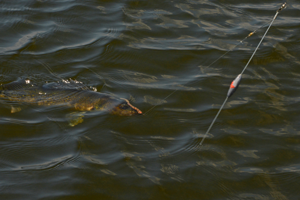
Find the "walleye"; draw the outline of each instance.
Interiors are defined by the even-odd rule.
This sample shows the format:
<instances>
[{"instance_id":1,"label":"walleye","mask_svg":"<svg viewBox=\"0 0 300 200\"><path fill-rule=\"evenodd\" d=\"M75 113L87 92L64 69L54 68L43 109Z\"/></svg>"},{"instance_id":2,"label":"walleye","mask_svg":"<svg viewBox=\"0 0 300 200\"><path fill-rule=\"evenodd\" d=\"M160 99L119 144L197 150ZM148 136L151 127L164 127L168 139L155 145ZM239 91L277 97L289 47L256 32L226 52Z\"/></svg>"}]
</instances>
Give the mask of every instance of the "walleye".
<instances>
[{"instance_id":1,"label":"walleye","mask_svg":"<svg viewBox=\"0 0 300 200\"><path fill-rule=\"evenodd\" d=\"M36 86L31 84L29 80L24 79L5 84L0 86L0 98L7 101L15 102L26 103L30 105L35 105L46 106L57 105L66 106L72 108L77 111L88 111L97 110L106 111L113 114L121 116L130 116L140 114L142 114L142 111L130 104L128 100L122 98L118 98L108 94L93 91L83 87L75 87L70 84L62 82L54 83L48 83L41 86ZM12 113L14 110L12 107ZM79 123L83 122L81 120Z\"/></svg>"}]
</instances>

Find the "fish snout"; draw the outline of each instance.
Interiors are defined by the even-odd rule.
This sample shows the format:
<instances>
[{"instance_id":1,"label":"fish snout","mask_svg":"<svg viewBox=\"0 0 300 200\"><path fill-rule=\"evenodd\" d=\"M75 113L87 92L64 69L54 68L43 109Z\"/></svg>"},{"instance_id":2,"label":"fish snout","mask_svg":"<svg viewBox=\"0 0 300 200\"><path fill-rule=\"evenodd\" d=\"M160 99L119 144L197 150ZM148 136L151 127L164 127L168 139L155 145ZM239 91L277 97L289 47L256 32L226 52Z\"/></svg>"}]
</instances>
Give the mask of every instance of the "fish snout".
<instances>
[{"instance_id":1,"label":"fish snout","mask_svg":"<svg viewBox=\"0 0 300 200\"><path fill-rule=\"evenodd\" d=\"M128 116L137 115L135 114L141 115L143 114L141 110L131 104L130 103L127 99L123 99L121 100L125 100L115 108L115 112L113 113L123 116Z\"/></svg>"}]
</instances>

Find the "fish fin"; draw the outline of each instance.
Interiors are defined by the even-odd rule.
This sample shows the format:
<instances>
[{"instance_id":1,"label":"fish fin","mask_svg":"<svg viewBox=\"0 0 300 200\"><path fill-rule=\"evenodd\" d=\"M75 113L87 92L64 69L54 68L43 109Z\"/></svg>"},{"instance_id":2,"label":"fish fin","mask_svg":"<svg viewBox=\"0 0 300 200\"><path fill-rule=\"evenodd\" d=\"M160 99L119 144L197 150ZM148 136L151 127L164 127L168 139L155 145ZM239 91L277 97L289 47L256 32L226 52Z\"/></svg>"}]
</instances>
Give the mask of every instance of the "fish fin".
<instances>
[{"instance_id":1,"label":"fish fin","mask_svg":"<svg viewBox=\"0 0 300 200\"><path fill-rule=\"evenodd\" d=\"M21 107L17 107L11 106L11 113L16 113L21 111L23 109Z\"/></svg>"},{"instance_id":2,"label":"fish fin","mask_svg":"<svg viewBox=\"0 0 300 200\"><path fill-rule=\"evenodd\" d=\"M67 89L84 90L91 91L91 89L86 86L82 83L81 82L70 79L71 80L63 80L58 82L48 83L47 83L43 85L43 88L48 89Z\"/></svg>"},{"instance_id":3,"label":"fish fin","mask_svg":"<svg viewBox=\"0 0 300 200\"><path fill-rule=\"evenodd\" d=\"M7 84L1 85L1 90L19 90L27 87L31 87L32 85L30 84L30 80L28 79L20 79L16 81L14 81L12 82Z\"/></svg>"},{"instance_id":4,"label":"fish fin","mask_svg":"<svg viewBox=\"0 0 300 200\"><path fill-rule=\"evenodd\" d=\"M67 118L69 122L69 125L73 127L83 122L84 113L86 112L73 112L69 114L67 114Z\"/></svg>"}]
</instances>

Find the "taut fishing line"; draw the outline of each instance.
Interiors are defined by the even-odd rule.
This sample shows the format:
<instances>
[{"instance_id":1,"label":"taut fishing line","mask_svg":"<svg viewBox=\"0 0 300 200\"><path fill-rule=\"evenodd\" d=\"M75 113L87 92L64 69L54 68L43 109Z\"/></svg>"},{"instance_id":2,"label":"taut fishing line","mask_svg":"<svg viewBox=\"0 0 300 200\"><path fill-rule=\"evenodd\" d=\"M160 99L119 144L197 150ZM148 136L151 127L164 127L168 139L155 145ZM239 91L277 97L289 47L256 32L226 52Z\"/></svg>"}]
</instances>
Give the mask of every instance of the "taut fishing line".
<instances>
[{"instance_id":1,"label":"taut fishing line","mask_svg":"<svg viewBox=\"0 0 300 200\"><path fill-rule=\"evenodd\" d=\"M275 19L280 11L286 7L286 3L284 3L281 7L276 13L274 17L271 21L272 22L264 24L248 34L245 38L239 41L239 43L229 50L227 51L219 57L206 67L207 68L211 67L214 64L230 52L237 48L239 45L243 44L245 40L246 40L257 32L258 30L267 25L269 25L268 29L270 28L270 25L268 24L272 24ZM174 89L170 94L166 96L163 100L165 100L178 91L178 89ZM143 115L145 115L150 111L159 105L153 105L151 108L146 111ZM249 62L250 62L252 58L250 58ZM224 105L222 107L226 104L224 102ZM265 36L265 35L263 36L264 38ZM253 55L254 56L255 52ZM249 63L246 65L247 66ZM266 34L266 33L268 30L265 33Z\"/></svg>"},{"instance_id":2,"label":"taut fishing line","mask_svg":"<svg viewBox=\"0 0 300 200\"><path fill-rule=\"evenodd\" d=\"M282 4L282 5L277 11L270 24L268 27L259 43L253 53L246 65L242 71L232 82L230 86L226 97L223 103L215 117L209 127L201 141L200 144L201 145L215 122L218 116L223 108L229 97L231 97L238 87L242 78L242 75L248 66L253 57L258 49L264 38L275 20L280 11L284 9L286 6L286 2Z\"/></svg>"}]
</instances>

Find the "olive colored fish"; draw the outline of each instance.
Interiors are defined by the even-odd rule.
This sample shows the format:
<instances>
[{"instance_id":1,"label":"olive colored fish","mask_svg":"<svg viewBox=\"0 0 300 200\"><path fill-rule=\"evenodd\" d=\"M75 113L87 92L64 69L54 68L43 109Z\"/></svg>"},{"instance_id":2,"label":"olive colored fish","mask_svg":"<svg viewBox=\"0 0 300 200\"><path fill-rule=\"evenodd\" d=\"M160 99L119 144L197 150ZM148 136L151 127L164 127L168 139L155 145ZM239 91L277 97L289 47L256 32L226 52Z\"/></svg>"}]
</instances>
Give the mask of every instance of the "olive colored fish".
<instances>
[{"instance_id":1,"label":"olive colored fish","mask_svg":"<svg viewBox=\"0 0 300 200\"><path fill-rule=\"evenodd\" d=\"M58 83L48 83L42 86L36 86L31 84L29 80L20 80L6 84L0 86L0 98L7 101L25 103L35 105L47 106L54 105L60 105L69 107L74 109L78 111L87 111L98 110L107 111L113 114L121 116L130 116L143 113L139 109L130 104L128 100L122 98L118 98L108 94L96 92L82 87L75 87L70 84L62 82Z\"/></svg>"}]
</instances>

